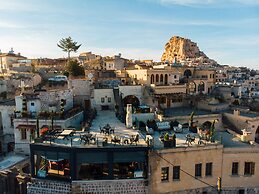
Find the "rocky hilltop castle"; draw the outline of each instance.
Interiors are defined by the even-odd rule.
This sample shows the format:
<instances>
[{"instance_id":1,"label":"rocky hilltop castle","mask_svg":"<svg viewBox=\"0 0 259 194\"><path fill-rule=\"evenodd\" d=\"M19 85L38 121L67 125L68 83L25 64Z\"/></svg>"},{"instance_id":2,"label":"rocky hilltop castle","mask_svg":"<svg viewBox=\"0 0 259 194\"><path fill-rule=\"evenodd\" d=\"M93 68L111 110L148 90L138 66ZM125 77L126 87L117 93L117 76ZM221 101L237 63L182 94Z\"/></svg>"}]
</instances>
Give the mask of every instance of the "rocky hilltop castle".
<instances>
[{"instance_id":1,"label":"rocky hilltop castle","mask_svg":"<svg viewBox=\"0 0 259 194\"><path fill-rule=\"evenodd\" d=\"M186 39L178 36L173 36L165 45L165 49L161 59L162 62L167 62L172 63L179 62L185 65L210 65L212 66L217 65L217 62L207 57L203 52L199 50L199 48L196 43L191 41L190 39Z\"/></svg>"}]
</instances>

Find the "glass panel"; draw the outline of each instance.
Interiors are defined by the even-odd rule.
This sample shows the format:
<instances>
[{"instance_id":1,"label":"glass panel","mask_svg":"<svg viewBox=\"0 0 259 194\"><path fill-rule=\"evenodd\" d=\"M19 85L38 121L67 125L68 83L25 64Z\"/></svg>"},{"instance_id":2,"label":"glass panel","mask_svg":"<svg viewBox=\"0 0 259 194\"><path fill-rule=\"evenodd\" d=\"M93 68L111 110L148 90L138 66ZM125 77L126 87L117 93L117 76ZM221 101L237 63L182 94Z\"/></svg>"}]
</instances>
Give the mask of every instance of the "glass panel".
<instances>
[{"instance_id":1,"label":"glass panel","mask_svg":"<svg viewBox=\"0 0 259 194\"><path fill-rule=\"evenodd\" d=\"M174 166L173 169L173 180L179 180L180 178L180 166Z\"/></svg>"},{"instance_id":2,"label":"glass panel","mask_svg":"<svg viewBox=\"0 0 259 194\"><path fill-rule=\"evenodd\" d=\"M79 171L78 174L78 179L83 180L95 180L108 179L109 174L108 173L108 164L94 164L84 163L78 166Z\"/></svg>"},{"instance_id":3,"label":"glass panel","mask_svg":"<svg viewBox=\"0 0 259 194\"><path fill-rule=\"evenodd\" d=\"M142 178L146 176L146 167L144 163L136 162L128 162L124 163L114 163L113 166L113 171L114 179L127 179L132 178L130 179L137 178Z\"/></svg>"},{"instance_id":4,"label":"glass panel","mask_svg":"<svg viewBox=\"0 0 259 194\"><path fill-rule=\"evenodd\" d=\"M47 160L56 161L57 159L57 152L46 152L46 156L45 154Z\"/></svg>"},{"instance_id":5,"label":"glass panel","mask_svg":"<svg viewBox=\"0 0 259 194\"><path fill-rule=\"evenodd\" d=\"M161 181L167 181L169 176L169 167L162 167L161 170Z\"/></svg>"},{"instance_id":6,"label":"glass panel","mask_svg":"<svg viewBox=\"0 0 259 194\"><path fill-rule=\"evenodd\" d=\"M34 164L35 176L39 177L44 178L46 177L47 169L47 163L45 155L45 152L39 151L35 151L34 158Z\"/></svg>"},{"instance_id":7,"label":"glass panel","mask_svg":"<svg viewBox=\"0 0 259 194\"><path fill-rule=\"evenodd\" d=\"M95 153L87 152L89 153L78 153L77 156L77 162L78 164L85 163L105 163L109 162L107 160L107 153L103 152Z\"/></svg>"},{"instance_id":8,"label":"glass panel","mask_svg":"<svg viewBox=\"0 0 259 194\"><path fill-rule=\"evenodd\" d=\"M196 177L200 177L202 173L201 174L202 164L195 164L195 175Z\"/></svg>"},{"instance_id":9,"label":"glass panel","mask_svg":"<svg viewBox=\"0 0 259 194\"><path fill-rule=\"evenodd\" d=\"M114 163L119 162L145 162L146 160L146 156L145 152L115 152L114 155Z\"/></svg>"},{"instance_id":10,"label":"glass panel","mask_svg":"<svg viewBox=\"0 0 259 194\"><path fill-rule=\"evenodd\" d=\"M70 155L69 153L65 153L59 152L61 153L53 152L46 152L36 151L34 157L35 174L37 177L44 178L56 178L64 180L70 179L71 178L70 173Z\"/></svg>"}]
</instances>

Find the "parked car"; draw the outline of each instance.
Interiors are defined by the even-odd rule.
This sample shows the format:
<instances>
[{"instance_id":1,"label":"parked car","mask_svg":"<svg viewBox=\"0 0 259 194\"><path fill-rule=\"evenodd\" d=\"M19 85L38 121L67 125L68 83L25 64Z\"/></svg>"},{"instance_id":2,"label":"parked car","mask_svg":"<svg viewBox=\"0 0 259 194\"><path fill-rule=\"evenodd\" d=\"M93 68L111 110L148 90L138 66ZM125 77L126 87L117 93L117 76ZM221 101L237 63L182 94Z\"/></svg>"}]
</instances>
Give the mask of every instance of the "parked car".
<instances>
[{"instance_id":1,"label":"parked car","mask_svg":"<svg viewBox=\"0 0 259 194\"><path fill-rule=\"evenodd\" d=\"M67 81L67 77L64 75L58 75L54 77L48 79L48 81L57 81L55 82Z\"/></svg>"}]
</instances>

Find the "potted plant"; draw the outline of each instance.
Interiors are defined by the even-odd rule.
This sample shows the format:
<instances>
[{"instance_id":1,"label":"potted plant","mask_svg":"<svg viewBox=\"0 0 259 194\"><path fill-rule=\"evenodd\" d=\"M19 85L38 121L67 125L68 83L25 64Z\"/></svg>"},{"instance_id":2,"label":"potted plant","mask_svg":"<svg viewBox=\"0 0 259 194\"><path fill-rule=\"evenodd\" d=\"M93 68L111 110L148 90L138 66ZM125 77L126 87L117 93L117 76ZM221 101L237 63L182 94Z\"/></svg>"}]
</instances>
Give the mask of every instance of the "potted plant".
<instances>
[{"instance_id":1,"label":"potted plant","mask_svg":"<svg viewBox=\"0 0 259 194\"><path fill-rule=\"evenodd\" d=\"M163 143L164 143L164 147L167 148L171 147L171 142L169 136L169 135L167 132L164 136Z\"/></svg>"}]
</instances>

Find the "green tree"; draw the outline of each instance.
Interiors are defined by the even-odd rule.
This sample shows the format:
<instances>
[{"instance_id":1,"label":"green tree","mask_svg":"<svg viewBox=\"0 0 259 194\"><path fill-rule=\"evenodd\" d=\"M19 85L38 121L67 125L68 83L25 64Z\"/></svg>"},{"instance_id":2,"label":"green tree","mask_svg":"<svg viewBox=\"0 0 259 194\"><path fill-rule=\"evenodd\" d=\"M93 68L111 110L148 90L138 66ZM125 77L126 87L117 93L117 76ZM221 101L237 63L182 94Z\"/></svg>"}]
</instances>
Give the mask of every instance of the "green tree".
<instances>
[{"instance_id":1,"label":"green tree","mask_svg":"<svg viewBox=\"0 0 259 194\"><path fill-rule=\"evenodd\" d=\"M73 61L69 61L67 66L66 71L70 74L68 75L77 76L83 76L85 75L84 68L85 67L80 66L80 65L77 61L71 60Z\"/></svg>"},{"instance_id":2,"label":"green tree","mask_svg":"<svg viewBox=\"0 0 259 194\"><path fill-rule=\"evenodd\" d=\"M70 36L67 38L62 38L57 45L59 47L63 50L63 51L68 53L68 61L70 61L70 53L73 52L78 52L76 51L80 48L81 44L78 45L77 42L73 41L73 40Z\"/></svg>"}]
</instances>

